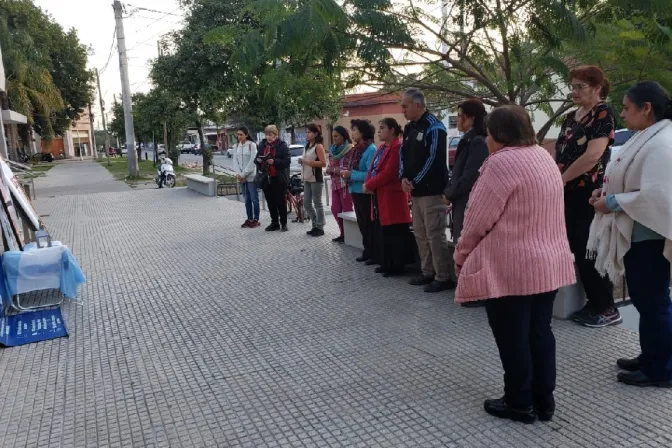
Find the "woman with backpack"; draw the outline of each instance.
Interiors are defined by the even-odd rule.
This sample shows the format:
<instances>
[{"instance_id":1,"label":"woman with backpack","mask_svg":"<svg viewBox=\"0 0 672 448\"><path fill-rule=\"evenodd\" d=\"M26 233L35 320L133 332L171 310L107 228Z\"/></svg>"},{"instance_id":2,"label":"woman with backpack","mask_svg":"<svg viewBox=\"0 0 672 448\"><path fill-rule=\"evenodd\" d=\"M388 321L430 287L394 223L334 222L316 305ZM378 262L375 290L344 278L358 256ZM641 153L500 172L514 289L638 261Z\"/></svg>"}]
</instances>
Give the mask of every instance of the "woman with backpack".
<instances>
[{"instance_id":1,"label":"woman with backpack","mask_svg":"<svg viewBox=\"0 0 672 448\"><path fill-rule=\"evenodd\" d=\"M256 173L255 159L257 155L257 146L251 136L247 127L242 126L237 129L237 137L238 141L233 149L233 167L236 178L240 184L241 190L244 197L247 216L247 220L240 226L243 228L255 228L260 226L259 218L260 214L259 194L256 186L254 182Z\"/></svg>"}]
</instances>

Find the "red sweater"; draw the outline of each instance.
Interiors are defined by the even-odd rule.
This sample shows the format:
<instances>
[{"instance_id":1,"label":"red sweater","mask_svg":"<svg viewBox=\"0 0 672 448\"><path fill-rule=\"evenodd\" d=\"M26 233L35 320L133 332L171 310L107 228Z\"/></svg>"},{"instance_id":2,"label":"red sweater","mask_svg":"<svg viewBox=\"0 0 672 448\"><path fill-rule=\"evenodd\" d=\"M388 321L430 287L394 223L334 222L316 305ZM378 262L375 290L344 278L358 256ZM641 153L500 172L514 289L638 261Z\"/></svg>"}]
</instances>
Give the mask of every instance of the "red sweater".
<instances>
[{"instance_id":1,"label":"red sweater","mask_svg":"<svg viewBox=\"0 0 672 448\"><path fill-rule=\"evenodd\" d=\"M480 176L470 196L463 230L454 255L455 264L461 268L456 295L456 303L509 296L532 295L552 291L576 282L574 263L567 238L564 210L563 181L555 163L546 150L536 145L531 147L515 148L505 148L491 155L482 166Z\"/></svg>"},{"instance_id":2,"label":"red sweater","mask_svg":"<svg viewBox=\"0 0 672 448\"><path fill-rule=\"evenodd\" d=\"M376 195L378 203L378 214L381 226L400 224L406 224L411 222L411 218L408 203L408 198L407 194L403 192L399 177L401 140L397 139L390 144L389 148L385 148L383 144L380 146L374 158L366 178L365 183L367 190L374 192ZM375 162L380 154L380 159L377 168L375 177L371 177Z\"/></svg>"}]
</instances>

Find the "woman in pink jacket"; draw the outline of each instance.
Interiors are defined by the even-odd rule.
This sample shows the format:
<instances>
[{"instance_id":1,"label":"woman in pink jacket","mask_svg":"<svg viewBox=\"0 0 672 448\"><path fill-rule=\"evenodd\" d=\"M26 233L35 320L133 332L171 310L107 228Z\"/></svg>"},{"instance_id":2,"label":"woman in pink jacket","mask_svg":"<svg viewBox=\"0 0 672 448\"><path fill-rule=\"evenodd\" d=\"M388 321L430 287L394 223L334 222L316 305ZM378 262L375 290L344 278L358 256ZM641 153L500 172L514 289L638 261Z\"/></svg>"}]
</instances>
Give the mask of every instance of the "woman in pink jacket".
<instances>
[{"instance_id":1,"label":"woman in pink jacket","mask_svg":"<svg viewBox=\"0 0 672 448\"><path fill-rule=\"evenodd\" d=\"M547 151L536 144L535 134L528 113L520 106L504 106L492 111L486 122L488 134L486 141L491 155L482 166L480 176L470 196L463 231L457 246L454 258L459 277L456 298L458 303L487 299L486 310L504 369L505 394L502 399L485 400L485 411L497 417L532 423L537 419L551 421L555 408L553 394L556 378L555 340L551 327L553 304L557 289L576 282L573 260L567 238L564 216L563 183L554 161Z\"/></svg>"}]
</instances>

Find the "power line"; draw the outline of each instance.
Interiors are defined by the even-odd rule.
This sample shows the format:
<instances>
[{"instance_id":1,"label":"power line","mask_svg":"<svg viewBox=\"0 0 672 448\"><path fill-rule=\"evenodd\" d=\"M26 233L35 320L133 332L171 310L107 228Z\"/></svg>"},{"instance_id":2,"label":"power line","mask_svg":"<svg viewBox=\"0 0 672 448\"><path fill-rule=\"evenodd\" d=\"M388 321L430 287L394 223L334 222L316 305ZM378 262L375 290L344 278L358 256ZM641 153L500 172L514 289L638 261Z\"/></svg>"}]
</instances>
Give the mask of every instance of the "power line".
<instances>
[{"instance_id":1,"label":"power line","mask_svg":"<svg viewBox=\"0 0 672 448\"><path fill-rule=\"evenodd\" d=\"M123 17L126 19L142 19L146 20L157 21L156 17L151 17L139 15L130 15ZM181 22L177 22L171 21L161 20L162 23L178 25L179 25L183 24Z\"/></svg>"},{"instance_id":2,"label":"power line","mask_svg":"<svg viewBox=\"0 0 672 448\"><path fill-rule=\"evenodd\" d=\"M116 26L115 28L113 34L112 42L107 62L106 63L103 68L98 72L102 74L105 71L109 64L111 60L113 52L115 46L116 30Z\"/></svg>"},{"instance_id":3,"label":"power line","mask_svg":"<svg viewBox=\"0 0 672 448\"><path fill-rule=\"evenodd\" d=\"M165 14L147 25L148 27L154 24L155 23L160 21L170 15L175 15L171 13L174 12L180 9L180 7L176 8L176 9L169 13L165 13ZM177 16L183 18L185 17L183 16ZM153 12L157 12L159 11L155 11Z\"/></svg>"},{"instance_id":4,"label":"power line","mask_svg":"<svg viewBox=\"0 0 672 448\"><path fill-rule=\"evenodd\" d=\"M133 5L127 4L127 6L134 8L137 10L145 11L150 12L161 14L163 14L166 16L174 16L184 18L184 15L176 14L174 13L179 10L180 10L180 6L174 10L170 12L160 11L142 7L135 6ZM133 14L133 12L130 13Z\"/></svg>"},{"instance_id":5,"label":"power line","mask_svg":"<svg viewBox=\"0 0 672 448\"><path fill-rule=\"evenodd\" d=\"M162 34L166 34L162 31L141 42L136 44L132 47L127 50L127 52L129 52L141 45L145 44L151 40L155 39L157 37Z\"/></svg>"}]
</instances>

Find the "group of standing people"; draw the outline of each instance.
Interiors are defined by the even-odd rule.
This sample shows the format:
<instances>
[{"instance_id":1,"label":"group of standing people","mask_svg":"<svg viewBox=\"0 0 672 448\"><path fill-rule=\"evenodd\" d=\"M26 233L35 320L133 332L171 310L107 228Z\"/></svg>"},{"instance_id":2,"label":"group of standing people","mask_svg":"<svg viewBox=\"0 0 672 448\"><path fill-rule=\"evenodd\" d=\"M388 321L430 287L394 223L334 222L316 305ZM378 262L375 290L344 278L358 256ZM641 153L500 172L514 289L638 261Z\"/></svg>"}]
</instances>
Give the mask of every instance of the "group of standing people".
<instances>
[{"instance_id":1,"label":"group of standing people","mask_svg":"<svg viewBox=\"0 0 672 448\"><path fill-rule=\"evenodd\" d=\"M340 125L333 129L331 148L324 150L319 127L309 128L307 150L303 159L307 209L314 223L313 236L323 236L324 216L320 188L323 166L332 180L332 211L342 233L333 241L344 242L341 213L355 210L365 249L357 261L378 266L376 271L386 276L399 275L419 257L422 275L409 281L430 293L456 288L456 302L469 306L484 306L504 366L504 397L485 401L485 411L495 416L528 423L551 420L555 411L556 343L551 327L554 301L559 288L582 280L588 303L571 318L587 327L600 328L623 321L613 302L613 282L625 276L631 299L640 314L640 355L617 360L619 382L637 386L672 387L672 303L669 292L672 254L672 98L657 82L643 82L631 88L625 95L620 116L628 128L636 133L610 163L616 120L615 111L605 102L610 85L599 67L583 66L571 71L569 83L576 109L566 116L553 154L538 145L531 120L524 108L512 105L499 107L487 114L481 101L470 98L458 107L458 127L463 134L450 175L447 165L447 134L443 123L427 111L424 94L415 88L403 93L401 106L408 123L403 131L395 119L385 118L378 125L379 148L373 144L376 129L367 120L353 120L349 131ZM257 168L290 166L285 147L272 141L254 155ZM448 210L452 216L451 232L456 246L451 248L446 236ZM274 226L281 213L270 211ZM240 180L251 178L249 171L241 171ZM286 209L279 227L286 229Z\"/></svg>"},{"instance_id":2,"label":"group of standing people","mask_svg":"<svg viewBox=\"0 0 672 448\"><path fill-rule=\"evenodd\" d=\"M577 109L565 116L554 155L538 146L528 113L518 105L495 108L486 118L487 146L490 153L471 192L463 229L454 256L458 279L456 302L486 301L486 311L504 369L504 397L485 401L484 408L491 415L528 423L551 420L555 411L556 343L551 327L554 300L559 288L575 283L577 271L586 293L588 304L571 318L587 327L598 328L622 322L613 300L613 282L625 276L632 302L640 314L640 355L615 361L621 371L616 378L624 384L642 387L672 387L672 304L669 291L672 253L672 178L672 101L668 93L656 82L643 82L626 91L620 116L627 127L637 133L611 158L616 119L613 109L605 102L610 86L599 67L583 66L571 71L569 83Z\"/></svg>"}]
</instances>

